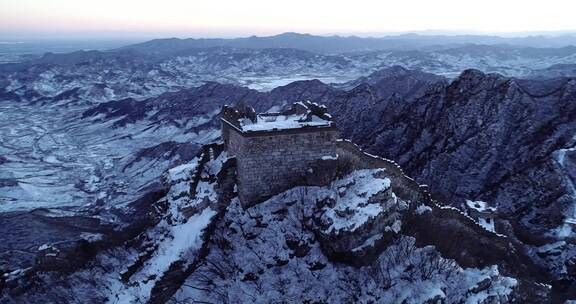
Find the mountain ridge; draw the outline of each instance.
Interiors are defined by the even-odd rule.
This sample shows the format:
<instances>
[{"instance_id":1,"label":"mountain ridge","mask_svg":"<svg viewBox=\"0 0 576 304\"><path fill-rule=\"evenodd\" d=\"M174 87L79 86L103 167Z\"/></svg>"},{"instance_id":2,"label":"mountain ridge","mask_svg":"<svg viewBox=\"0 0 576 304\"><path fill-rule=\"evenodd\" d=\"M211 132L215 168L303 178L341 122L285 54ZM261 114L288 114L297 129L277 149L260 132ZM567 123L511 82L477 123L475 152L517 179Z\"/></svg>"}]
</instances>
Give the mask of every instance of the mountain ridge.
<instances>
[{"instance_id":1,"label":"mountain ridge","mask_svg":"<svg viewBox=\"0 0 576 304\"><path fill-rule=\"evenodd\" d=\"M518 79L472 69L466 70L453 80L427 73L392 67L367 76L342 88L315 80L298 81L264 92L236 85L207 82L203 85L141 98L111 98L104 96L98 103L85 96L87 103L78 102L78 93L52 95L53 89L38 102L35 98L28 100L24 89L14 91L23 100L0 103L10 116L18 109L29 109L28 115L20 113L3 133L8 138L14 138L12 131L16 124L32 117L38 127L22 126L22 134L38 132L37 139L56 137L70 145L58 131L66 129L76 136L78 152L88 146L87 155L106 152L103 160L88 158L93 164L87 170L92 176L83 178L78 187L97 199L77 215L87 216L90 224L96 214L104 224L111 219L120 220L116 225L131 227L156 222L166 216L179 225L190 213L178 211L179 198L193 199L186 184L192 179L203 178L204 186L213 187L215 173L192 178L194 154L206 149L201 145L217 140L219 126L217 113L224 103L252 102L259 111L277 110L293 102L307 99L327 105L342 133L342 137L351 139L367 152L397 161L408 175L428 185L427 190L438 200L460 208L466 199L481 200L494 205L502 216L494 227L518 245L536 266L545 270L554 291L574 284L576 247L571 237L572 231L563 226L563 219L571 216L570 182L575 176L574 138L576 80L572 78L545 80ZM308 270L332 269L306 234L301 242L289 237L270 240L291 246L276 260L252 237L265 228L261 219L249 215L236 216L240 210L233 206L236 233L249 236L245 240L235 237L227 239L237 245L250 243L271 260L270 265L282 264L291 260L286 256L300 254L306 248L316 248L304 264ZM136 251L112 251L87 262L101 263L114 271L131 270L122 276L138 284L151 281L148 270L139 268L140 262L151 258L146 252L156 252L153 244L171 244L161 231L174 225L152 227L147 238L134 240ZM86 156L59 153L65 149L37 150L29 158L16 147L14 151L5 153L1 166L10 166L15 172L19 162L63 161ZM505 269L495 272L485 269L480 271L496 284L507 282ZM255 268L242 273L235 282L255 282L261 273ZM48 207L34 213L35 217L44 215L61 220L61 209ZM17 190L18 178L11 176L3 180L3 189ZM264 223L274 227L277 208L263 209L264 214L270 214ZM550 291L539 285L534 285L535 299L546 298ZM95 269L72 274L82 282L90 282L85 277L93 277ZM116 284L112 294L131 294L134 288ZM219 166L204 166L206 161L219 155L204 151L201 164L207 171ZM179 166L173 180L162 177L165 171ZM78 225L74 240L85 230L95 231L95 227ZM147 213L132 219L134 205ZM232 233L225 220L218 231ZM26 212L15 212L12 217L31 218ZM450 290L450 297L461 297L460 290ZM170 200L153 205L168 192ZM433 240L449 248L450 240ZM33 263L27 255L20 265ZM72 122L74 126L60 125L61 121ZM64 217L81 223L83 218ZM11 261L18 261L18 255L11 255ZM41 119L47 112L52 120ZM300 197L297 190L288 196ZM47 248L42 253L53 253L53 249ZM289 263L288 269L301 269ZM283 202L281 198L266 206ZM471 253L470 260L481 258ZM6 147L15 147L12 139ZM246 223L244 233L239 223ZM123 177L131 183L121 184ZM282 226L292 232L293 226ZM569 287L563 297L570 296ZM43 234L34 236L42 241ZM168 271L165 276L179 273ZM64 112L69 116L59 119ZM103 235L109 232L96 230Z\"/></svg>"},{"instance_id":2,"label":"mountain ridge","mask_svg":"<svg viewBox=\"0 0 576 304\"><path fill-rule=\"evenodd\" d=\"M452 36L407 34L379 37L339 36L341 35L321 36L291 32L270 36L253 36L242 38L186 38L182 39L176 38L156 39L125 47L129 49L136 49L149 50L146 52L153 53L160 48L168 46L173 49L219 47L224 46L244 48L298 48L310 51L324 53L338 53L356 51L379 50L412 50L426 48L433 48L443 44L454 46L469 44L505 45L525 47L564 47L576 44L576 38L570 35L557 37L534 36L509 38L494 36L470 35L456 35Z\"/></svg>"}]
</instances>

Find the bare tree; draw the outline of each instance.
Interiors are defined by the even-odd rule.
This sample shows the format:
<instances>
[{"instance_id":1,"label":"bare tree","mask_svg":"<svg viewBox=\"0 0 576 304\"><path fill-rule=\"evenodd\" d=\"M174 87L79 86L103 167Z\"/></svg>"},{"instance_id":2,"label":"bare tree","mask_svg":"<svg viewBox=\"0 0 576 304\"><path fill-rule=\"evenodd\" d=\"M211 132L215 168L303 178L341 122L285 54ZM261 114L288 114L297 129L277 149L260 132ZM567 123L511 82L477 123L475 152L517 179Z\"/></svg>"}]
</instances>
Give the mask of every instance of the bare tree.
<instances>
[{"instance_id":1,"label":"bare tree","mask_svg":"<svg viewBox=\"0 0 576 304\"><path fill-rule=\"evenodd\" d=\"M353 271L345 270L342 273L342 278L337 282L336 287L342 291L347 295L349 300L346 302L354 303L358 302L359 294L360 289L361 291L361 285L357 277Z\"/></svg>"}]
</instances>

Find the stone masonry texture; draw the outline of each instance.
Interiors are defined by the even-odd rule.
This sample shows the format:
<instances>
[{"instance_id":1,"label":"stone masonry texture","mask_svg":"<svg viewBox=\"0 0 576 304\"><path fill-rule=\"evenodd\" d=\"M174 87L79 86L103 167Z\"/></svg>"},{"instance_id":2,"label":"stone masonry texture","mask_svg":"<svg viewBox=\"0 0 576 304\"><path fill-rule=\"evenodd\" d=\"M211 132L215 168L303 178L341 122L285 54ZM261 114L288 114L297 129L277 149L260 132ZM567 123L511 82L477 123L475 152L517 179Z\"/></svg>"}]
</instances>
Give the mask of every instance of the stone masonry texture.
<instances>
[{"instance_id":1,"label":"stone masonry texture","mask_svg":"<svg viewBox=\"0 0 576 304\"><path fill-rule=\"evenodd\" d=\"M242 205L246 208L254 205L270 197L294 186L306 184L306 176L324 156L336 157L336 140L339 132L334 128L321 128L314 130L304 129L293 132L274 132L247 136L223 123L222 133L229 155L237 158L238 192Z\"/></svg>"}]
</instances>

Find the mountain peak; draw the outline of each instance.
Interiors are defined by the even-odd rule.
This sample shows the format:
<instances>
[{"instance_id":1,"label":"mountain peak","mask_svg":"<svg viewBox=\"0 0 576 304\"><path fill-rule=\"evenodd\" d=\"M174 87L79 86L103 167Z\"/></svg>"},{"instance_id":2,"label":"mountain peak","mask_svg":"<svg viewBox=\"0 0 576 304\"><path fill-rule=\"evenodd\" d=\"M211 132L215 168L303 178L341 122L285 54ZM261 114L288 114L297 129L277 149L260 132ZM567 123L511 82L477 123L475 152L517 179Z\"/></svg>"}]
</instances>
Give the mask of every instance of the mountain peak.
<instances>
[{"instance_id":1,"label":"mountain peak","mask_svg":"<svg viewBox=\"0 0 576 304\"><path fill-rule=\"evenodd\" d=\"M459 77L460 78L474 78L483 77L487 75L483 72L477 69L467 69L463 71L462 72Z\"/></svg>"},{"instance_id":2,"label":"mountain peak","mask_svg":"<svg viewBox=\"0 0 576 304\"><path fill-rule=\"evenodd\" d=\"M296 37L300 38L301 37L315 37L312 35L307 33L289 32L286 32L282 33L271 37L289 37L291 38Z\"/></svg>"}]
</instances>

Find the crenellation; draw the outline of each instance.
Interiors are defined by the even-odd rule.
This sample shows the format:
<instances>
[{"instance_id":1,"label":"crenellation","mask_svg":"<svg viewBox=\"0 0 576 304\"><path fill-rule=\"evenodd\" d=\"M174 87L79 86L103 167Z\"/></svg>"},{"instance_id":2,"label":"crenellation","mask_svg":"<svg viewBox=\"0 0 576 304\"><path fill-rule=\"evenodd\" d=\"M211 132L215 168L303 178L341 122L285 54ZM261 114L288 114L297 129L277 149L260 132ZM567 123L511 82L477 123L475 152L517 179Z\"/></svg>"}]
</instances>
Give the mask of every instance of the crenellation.
<instances>
[{"instance_id":1,"label":"crenellation","mask_svg":"<svg viewBox=\"0 0 576 304\"><path fill-rule=\"evenodd\" d=\"M237 157L237 172L239 197L245 209L269 197L296 185L305 185L311 169L318 165L326 155L336 157L336 141L338 132L330 117L326 113L325 107L308 102L295 104L294 108L284 113L270 114L254 114L253 110L244 108L239 110L225 107L222 112L222 135L229 155ZM249 118L241 112L251 113ZM302 114L302 109L309 111ZM293 109L299 107L298 112Z\"/></svg>"}]
</instances>

